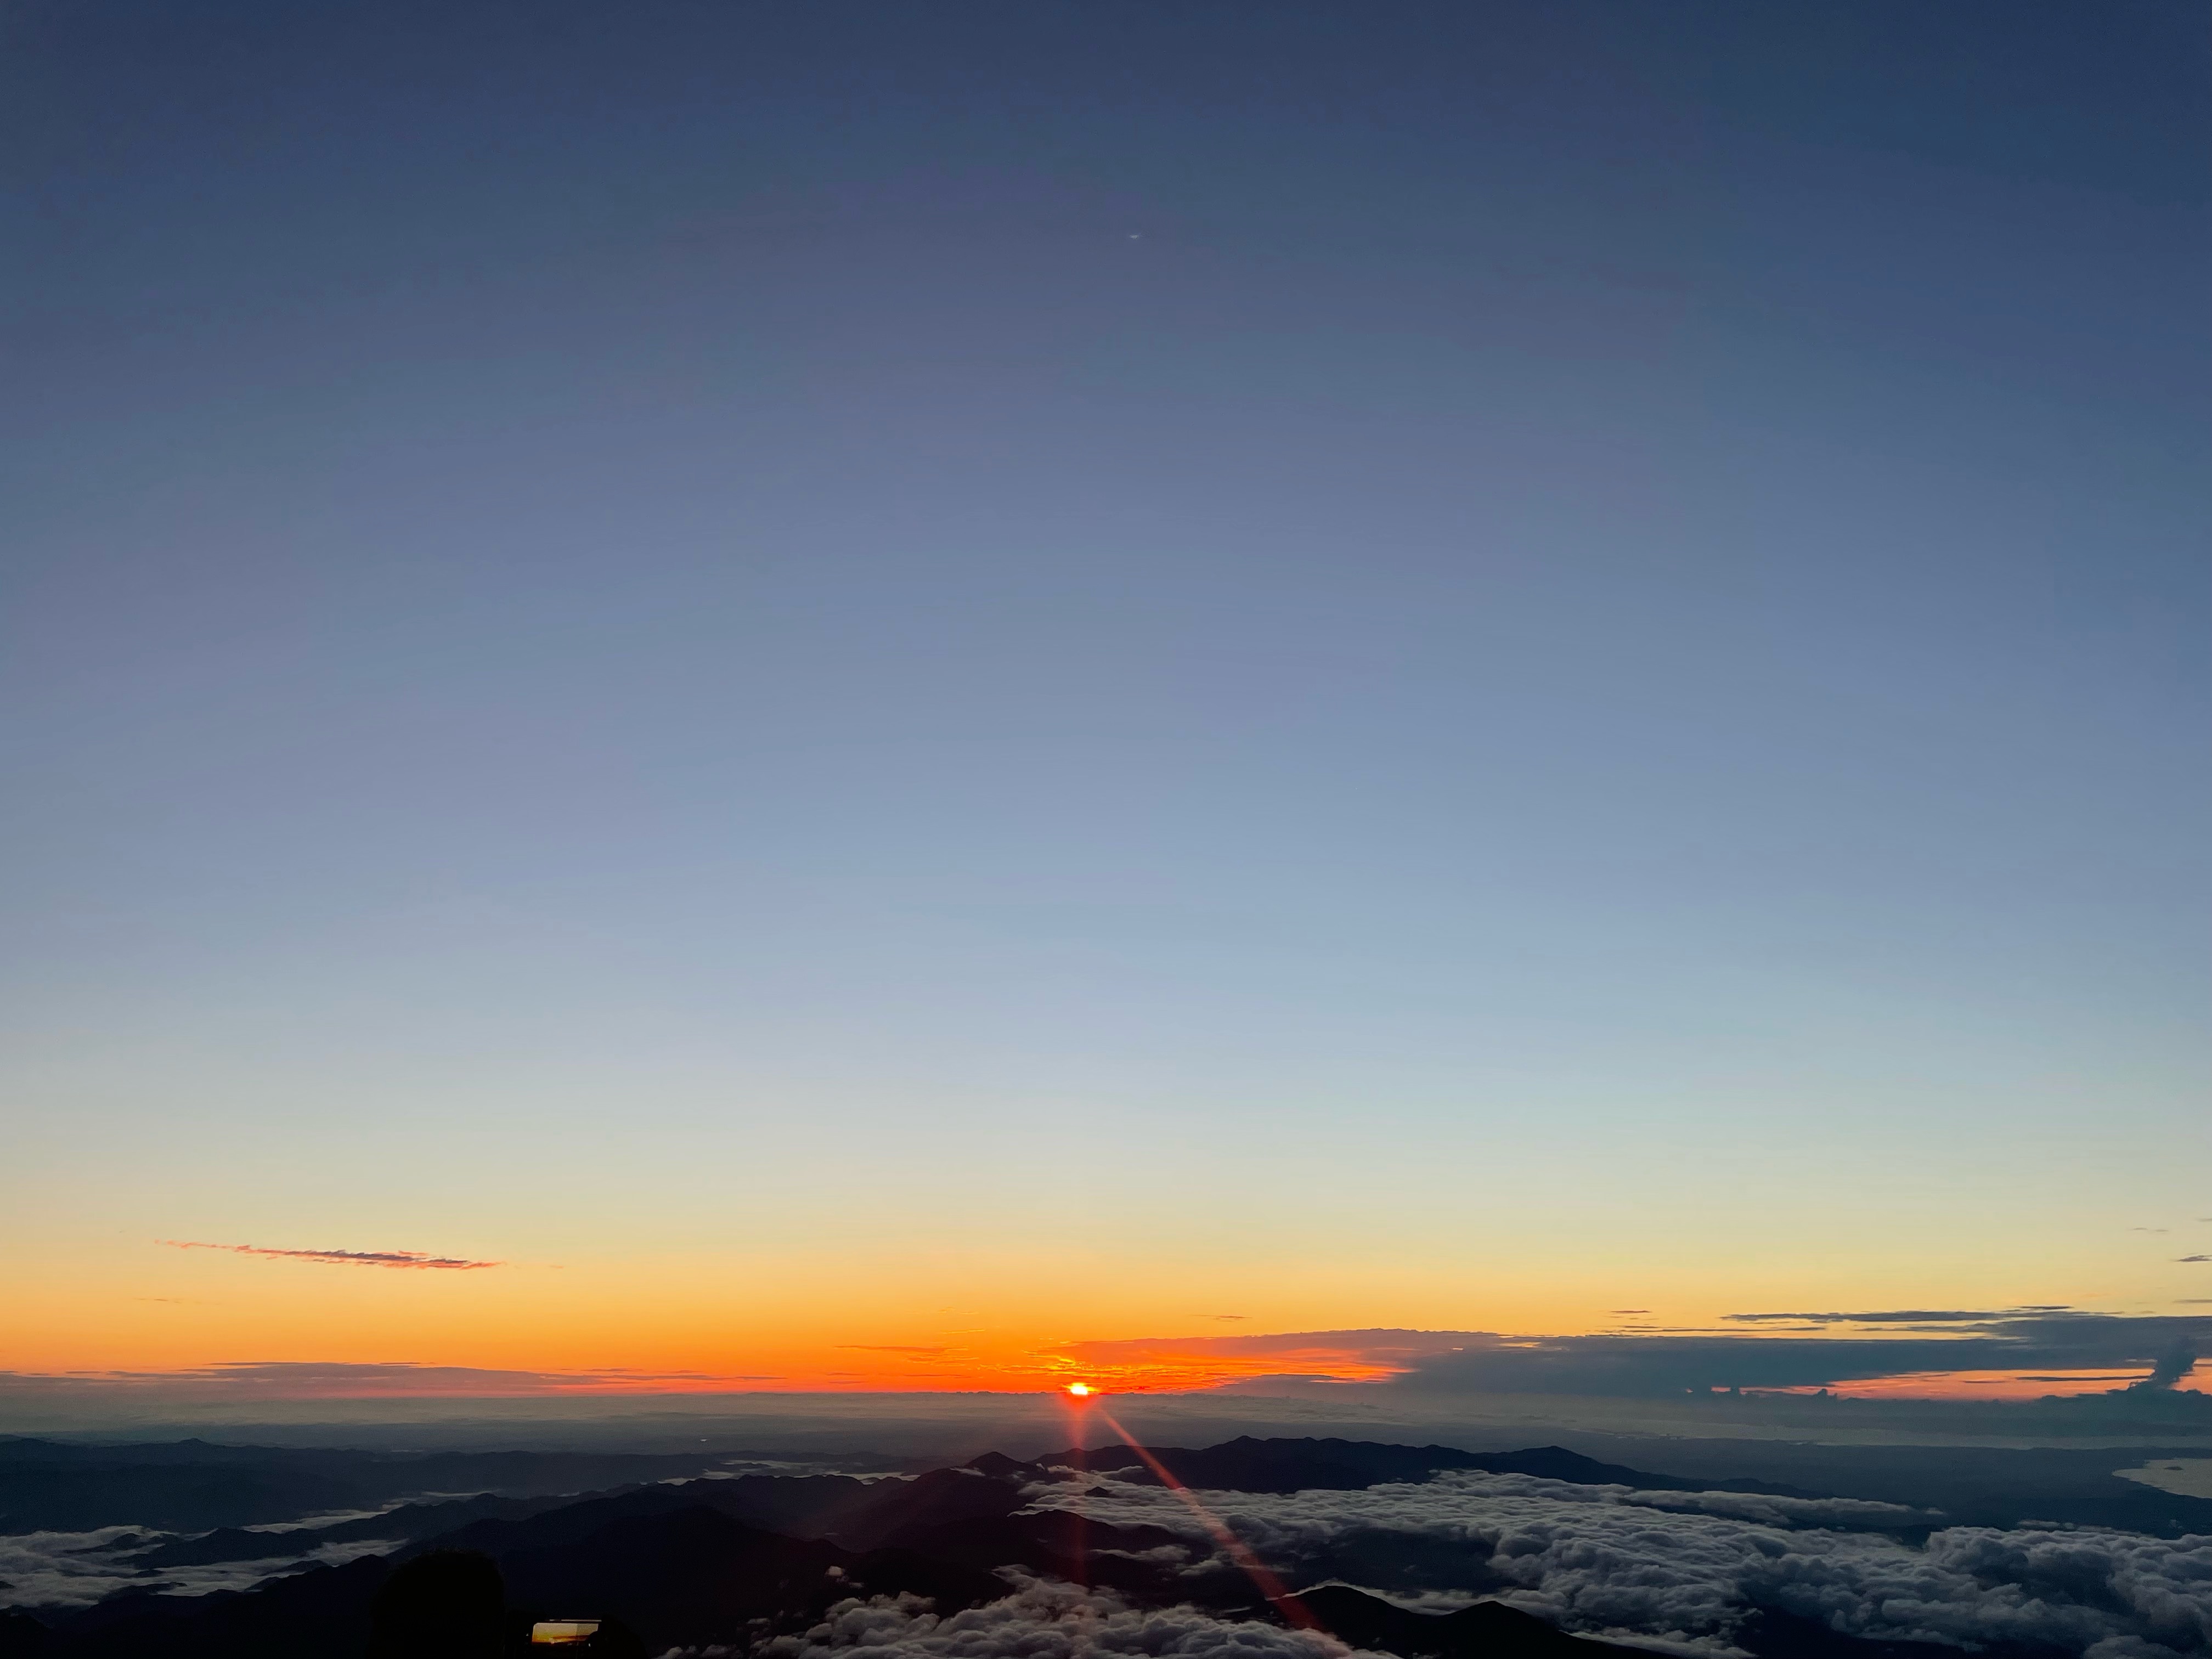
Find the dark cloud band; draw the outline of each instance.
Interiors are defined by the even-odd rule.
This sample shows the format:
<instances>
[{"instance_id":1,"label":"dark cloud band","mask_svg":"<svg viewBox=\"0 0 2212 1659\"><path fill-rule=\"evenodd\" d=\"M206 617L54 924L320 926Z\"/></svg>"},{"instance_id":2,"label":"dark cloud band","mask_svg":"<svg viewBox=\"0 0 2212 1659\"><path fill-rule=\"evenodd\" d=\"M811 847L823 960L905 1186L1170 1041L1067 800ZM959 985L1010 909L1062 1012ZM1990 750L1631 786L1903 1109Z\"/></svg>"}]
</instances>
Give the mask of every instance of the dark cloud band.
<instances>
[{"instance_id":1,"label":"dark cloud band","mask_svg":"<svg viewBox=\"0 0 2212 1659\"><path fill-rule=\"evenodd\" d=\"M504 1262L436 1256L412 1251L368 1251L296 1249L189 1241L160 1240L160 1243L181 1249L208 1249L260 1257L306 1261L323 1263L416 1269L474 1270L501 1267Z\"/></svg>"}]
</instances>

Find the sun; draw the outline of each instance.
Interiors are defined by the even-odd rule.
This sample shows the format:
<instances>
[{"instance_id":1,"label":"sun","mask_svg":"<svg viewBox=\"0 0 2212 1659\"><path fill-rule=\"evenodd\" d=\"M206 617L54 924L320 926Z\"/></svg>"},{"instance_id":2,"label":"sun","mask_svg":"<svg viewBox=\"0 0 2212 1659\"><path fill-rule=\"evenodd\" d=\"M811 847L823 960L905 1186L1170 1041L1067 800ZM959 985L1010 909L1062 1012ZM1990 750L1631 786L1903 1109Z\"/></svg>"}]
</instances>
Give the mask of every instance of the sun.
<instances>
[{"instance_id":1,"label":"sun","mask_svg":"<svg viewBox=\"0 0 2212 1659\"><path fill-rule=\"evenodd\" d=\"M1093 1395L1094 1389L1087 1383L1078 1382L1066 1385L1066 1393L1078 1399L1088 1398Z\"/></svg>"}]
</instances>

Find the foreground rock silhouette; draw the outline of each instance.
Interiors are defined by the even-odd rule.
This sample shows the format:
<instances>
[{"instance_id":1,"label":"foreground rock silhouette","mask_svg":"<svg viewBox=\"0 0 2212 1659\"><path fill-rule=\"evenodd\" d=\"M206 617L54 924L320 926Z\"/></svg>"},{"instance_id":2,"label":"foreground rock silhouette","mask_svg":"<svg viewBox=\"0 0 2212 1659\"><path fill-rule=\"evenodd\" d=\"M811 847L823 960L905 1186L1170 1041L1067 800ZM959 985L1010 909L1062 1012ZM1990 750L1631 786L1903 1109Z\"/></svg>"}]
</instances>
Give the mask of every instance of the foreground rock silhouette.
<instances>
[{"instance_id":1,"label":"foreground rock silhouette","mask_svg":"<svg viewBox=\"0 0 2212 1659\"><path fill-rule=\"evenodd\" d=\"M396 1570L376 1593L371 1609L368 1659L499 1659L507 1624L505 1589L498 1566L487 1556L474 1551L439 1550L416 1558Z\"/></svg>"}]
</instances>

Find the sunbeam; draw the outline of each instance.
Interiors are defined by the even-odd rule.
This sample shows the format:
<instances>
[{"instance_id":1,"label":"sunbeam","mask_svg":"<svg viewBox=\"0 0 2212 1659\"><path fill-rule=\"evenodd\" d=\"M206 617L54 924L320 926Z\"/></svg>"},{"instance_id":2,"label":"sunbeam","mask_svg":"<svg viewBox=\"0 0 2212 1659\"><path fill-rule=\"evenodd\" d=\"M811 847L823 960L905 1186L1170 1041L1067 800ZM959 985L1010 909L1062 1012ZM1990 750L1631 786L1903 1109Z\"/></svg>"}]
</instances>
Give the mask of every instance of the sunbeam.
<instances>
[{"instance_id":1,"label":"sunbeam","mask_svg":"<svg viewBox=\"0 0 2212 1659\"><path fill-rule=\"evenodd\" d=\"M1304 1630L1322 1630L1320 1621L1265 1564L1158 1459L1138 1440L1102 1405L1093 1402L1093 1408L1159 1480L1182 1502L1224 1552L1247 1576L1291 1627Z\"/></svg>"}]
</instances>

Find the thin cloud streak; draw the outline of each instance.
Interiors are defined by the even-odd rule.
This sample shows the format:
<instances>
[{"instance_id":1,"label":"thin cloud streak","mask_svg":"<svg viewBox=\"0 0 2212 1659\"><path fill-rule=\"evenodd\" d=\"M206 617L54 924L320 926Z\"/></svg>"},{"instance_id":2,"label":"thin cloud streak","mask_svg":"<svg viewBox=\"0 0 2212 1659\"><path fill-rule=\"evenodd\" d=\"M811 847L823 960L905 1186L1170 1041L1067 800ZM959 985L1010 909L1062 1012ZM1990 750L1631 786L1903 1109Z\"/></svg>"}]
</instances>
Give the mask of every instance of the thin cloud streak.
<instances>
[{"instance_id":1,"label":"thin cloud streak","mask_svg":"<svg viewBox=\"0 0 2212 1659\"><path fill-rule=\"evenodd\" d=\"M1736 1313L1720 1316L1725 1322L1808 1322L1817 1324L1850 1323L1952 1324L2008 1320L2070 1311L2064 1304L2030 1304L2003 1310L1914 1310L1857 1312L1786 1312Z\"/></svg>"},{"instance_id":2,"label":"thin cloud streak","mask_svg":"<svg viewBox=\"0 0 2212 1659\"><path fill-rule=\"evenodd\" d=\"M57 1373L0 1371L0 1405L154 1398L172 1405L248 1403L319 1400L480 1398L727 1392L783 1379L775 1375L595 1368L589 1370L501 1370L466 1366L386 1363L239 1361L166 1371L117 1370Z\"/></svg>"},{"instance_id":3,"label":"thin cloud streak","mask_svg":"<svg viewBox=\"0 0 2212 1659\"><path fill-rule=\"evenodd\" d=\"M405 1251L366 1251L296 1249L166 1239L156 1242L179 1249L207 1249L268 1258L299 1260L325 1263L410 1269L474 1270L502 1267L504 1262L434 1256L425 1253Z\"/></svg>"}]
</instances>

